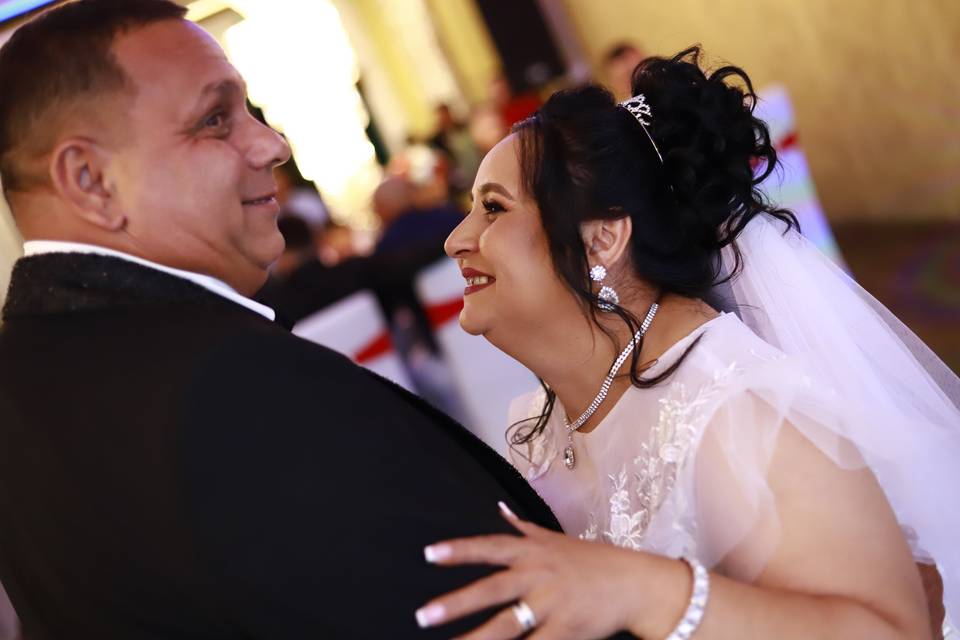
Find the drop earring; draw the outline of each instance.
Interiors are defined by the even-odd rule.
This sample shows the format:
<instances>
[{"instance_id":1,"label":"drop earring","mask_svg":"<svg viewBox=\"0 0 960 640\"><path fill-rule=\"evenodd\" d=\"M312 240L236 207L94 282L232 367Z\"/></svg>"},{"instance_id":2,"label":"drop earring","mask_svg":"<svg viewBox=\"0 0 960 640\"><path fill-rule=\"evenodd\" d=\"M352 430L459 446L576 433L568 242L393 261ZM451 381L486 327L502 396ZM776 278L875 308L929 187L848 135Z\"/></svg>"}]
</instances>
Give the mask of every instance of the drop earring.
<instances>
[{"instance_id":1,"label":"drop earring","mask_svg":"<svg viewBox=\"0 0 960 640\"><path fill-rule=\"evenodd\" d=\"M615 310L615 305L619 305L619 297L615 290L611 287L603 284L608 272L605 267L601 265L596 265L590 269L590 279L598 283L601 287L597 295L597 302L598 306L601 310L609 312Z\"/></svg>"}]
</instances>

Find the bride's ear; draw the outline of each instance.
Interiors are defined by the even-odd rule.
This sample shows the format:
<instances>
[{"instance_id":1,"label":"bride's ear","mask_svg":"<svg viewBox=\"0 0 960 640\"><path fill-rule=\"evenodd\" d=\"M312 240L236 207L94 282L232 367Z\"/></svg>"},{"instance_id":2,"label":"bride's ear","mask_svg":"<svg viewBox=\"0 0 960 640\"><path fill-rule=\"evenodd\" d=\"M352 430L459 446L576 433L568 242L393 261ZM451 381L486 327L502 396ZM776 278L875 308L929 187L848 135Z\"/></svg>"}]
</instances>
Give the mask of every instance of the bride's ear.
<instances>
[{"instance_id":1,"label":"bride's ear","mask_svg":"<svg viewBox=\"0 0 960 640\"><path fill-rule=\"evenodd\" d=\"M595 220L581 223L581 235L590 265L601 264L609 268L620 260L628 251L632 230L632 221L629 215L621 218L610 220Z\"/></svg>"}]
</instances>

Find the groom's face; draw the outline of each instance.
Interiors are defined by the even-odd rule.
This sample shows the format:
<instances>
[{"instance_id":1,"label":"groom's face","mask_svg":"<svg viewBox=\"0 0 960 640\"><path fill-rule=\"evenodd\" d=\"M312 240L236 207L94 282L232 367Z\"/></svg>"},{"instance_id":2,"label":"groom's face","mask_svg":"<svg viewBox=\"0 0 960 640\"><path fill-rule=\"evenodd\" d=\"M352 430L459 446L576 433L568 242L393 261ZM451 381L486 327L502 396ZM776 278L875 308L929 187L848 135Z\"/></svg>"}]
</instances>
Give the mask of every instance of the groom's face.
<instances>
[{"instance_id":1,"label":"groom's face","mask_svg":"<svg viewBox=\"0 0 960 640\"><path fill-rule=\"evenodd\" d=\"M128 126L130 142L116 152L112 172L114 195L128 222L125 230L140 254L153 261L218 277L247 295L257 290L266 278L267 268L283 251L283 241L276 224L278 207L272 169L289 158L289 148L279 135L253 118L247 111L245 84L215 41L200 28L186 21L169 19L119 36L113 46L114 55L137 89L128 112L113 114Z\"/></svg>"}]
</instances>

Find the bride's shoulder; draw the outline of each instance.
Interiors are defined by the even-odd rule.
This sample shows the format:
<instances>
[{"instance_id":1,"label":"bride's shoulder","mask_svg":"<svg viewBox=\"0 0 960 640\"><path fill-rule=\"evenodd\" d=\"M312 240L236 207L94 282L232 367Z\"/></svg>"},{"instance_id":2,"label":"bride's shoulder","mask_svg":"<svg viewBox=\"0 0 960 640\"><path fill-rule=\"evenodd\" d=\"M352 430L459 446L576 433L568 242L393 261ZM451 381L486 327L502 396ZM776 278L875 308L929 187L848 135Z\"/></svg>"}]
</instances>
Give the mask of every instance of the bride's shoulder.
<instances>
[{"instance_id":1,"label":"bride's shoulder","mask_svg":"<svg viewBox=\"0 0 960 640\"><path fill-rule=\"evenodd\" d=\"M516 397L511 401L508 412L509 420L509 424L512 424L539 416L543 410L547 400L546 392L541 385L535 389Z\"/></svg>"},{"instance_id":2,"label":"bride's shoulder","mask_svg":"<svg viewBox=\"0 0 960 640\"><path fill-rule=\"evenodd\" d=\"M773 345L765 341L750 329L737 315L727 312L707 323L696 348L690 352L691 360L700 368L733 368L744 372L776 368L792 368L798 364Z\"/></svg>"},{"instance_id":3,"label":"bride's shoulder","mask_svg":"<svg viewBox=\"0 0 960 640\"><path fill-rule=\"evenodd\" d=\"M735 399L780 399L790 397L798 400L816 391L822 392L814 382L814 378L801 361L786 354L761 338L733 313L725 313L706 324L701 331L699 340L666 384L666 394L699 395L711 398L712 409L718 409Z\"/></svg>"},{"instance_id":4,"label":"bride's shoulder","mask_svg":"<svg viewBox=\"0 0 960 640\"><path fill-rule=\"evenodd\" d=\"M558 450L554 442L551 424L556 418L553 411L538 433L534 433L547 406L548 400L546 390L541 386L514 399L510 404L507 437L508 443L506 452L508 461L529 481L536 479L548 469ZM527 435L520 442L514 441L520 435Z\"/></svg>"}]
</instances>

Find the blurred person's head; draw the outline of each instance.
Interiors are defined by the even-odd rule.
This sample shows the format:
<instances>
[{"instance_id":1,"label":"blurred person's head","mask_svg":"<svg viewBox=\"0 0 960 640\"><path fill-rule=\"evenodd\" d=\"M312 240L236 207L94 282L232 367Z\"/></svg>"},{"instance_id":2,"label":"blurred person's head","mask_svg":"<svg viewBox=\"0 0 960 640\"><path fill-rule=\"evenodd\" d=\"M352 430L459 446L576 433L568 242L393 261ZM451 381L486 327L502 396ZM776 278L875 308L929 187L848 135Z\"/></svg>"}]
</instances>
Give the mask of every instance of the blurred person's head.
<instances>
[{"instance_id":1,"label":"blurred person's head","mask_svg":"<svg viewBox=\"0 0 960 640\"><path fill-rule=\"evenodd\" d=\"M502 73L496 73L490 80L488 87L488 99L495 105L501 106L506 104L513 98L513 91L506 76Z\"/></svg>"},{"instance_id":2,"label":"blurred person's head","mask_svg":"<svg viewBox=\"0 0 960 640\"><path fill-rule=\"evenodd\" d=\"M456 127L457 126L457 122L449 105L445 103L440 103L435 108L436 127L438 131L447 131Z\"/></svg>"},{"instance_id":3,"label":"blurred person's head","mask_svg":"<svg viewBox=\"0 0 960 640\"><path fill-rule=\"evenodd\" d=\"M275 168L274 172L274 176L277 187L277 199L281 208L287 203L293 191L297 185L296 176L292 174L289 168L292 163L288 162Z\"/></svg>"},{"instance_id":4,"label":"blurred person's head","mask_svg":"<svg viewBox=\"0 0 960 640\"><path fill-rule=\"evenodd\" d=\"M469 130L472 140L480 154L486 154L510 132L500 110L491 104L477 106L472 112L469 123Z\"/></svg>"},{"instance_id":5,"label":"blurred person's head","mask_svg":"<svg viewBox=\"0 0 960 640\"><path fill-rule=\"evenodd\" d=\"M306 189L315 191L316 187L313 183L304 178L294 158L291 156L289 160L275 167L273 173L277 187L277 199L282 209L298 189Z\"/></svg>"},{"instance_id":6,"label":"blurred person's head","mask_svg":"<svg viewBox=\"0 0 960 640\"><path fill-rule=\"evenodd\" d=\"M404 176L392 175L385 178L378 186L374 192L372 199L373 209L381 223L382 229L387 227L413 207L414 197L414 190L411 184Z\"/></svg>"},{"instance_id":7,"label":"blurred person's head","mask_svg":"<svg viewBox=\"0 0 960 640\"><path fill-rule=\"evenodd\" d=\"M257 290L284 246L276 221L278 209L272 168L289 158L288 146L278 135L247 113L244 82L214 39L184 17L186 9L169 0L80 0L51 10L17 30L0 51L0 169L6 197L24 238L85 242L119 250L166 265L215 276L247 295Z\"/></svg>"},{"instance_id":8,"label":"blurred person's head","mask_svg":"<svg viewBox=\"0 0 960 640\"><path fill-rule=\"evenodd\" d=\"M280 279L284 279L305 263L317 257L313 233L308 222L296 216L289 215L278 218L278 228L285 242L285 247L283 252L272 268L272 272Z\"/></svg>"},{"instance_id":9,"label":"blurred person's head","mask_svg":"<svg viewBox=\"0 0 960 640\"><path fill-rule=\"evenodd\" d=\"M637 66L645 57L641 50L632 44L625 42L621 42L610 47L604 56L603 61L604 72L609 86L617 99L622 101L632 97L631 88L632 75Z\"/></svg>"},{"instance_id":10,"label":"blurred person's head","mask_svg":"<svg viewBox=\"0 0 960 640\"><path fill-rule=\"evenodd\" d=\"M328 266L333 266L357 255L357 243L353 229L346 225L330 222L325 227L318 239L318 254L322 263Z\"/></svg>"},{"instance_id":11,"label":"blurred person's head","mask_svg":"<svg viewBox=\"0 0 960 640\"><path fill-rule=\"evenodd\" d=\"M415 208L426 209L442 205L450 200L449 162L445 154L422 144L414 144L395 157L388 168L388 173L405 179L411 187L411 206Z\"/></svg>"}]
</instances>

